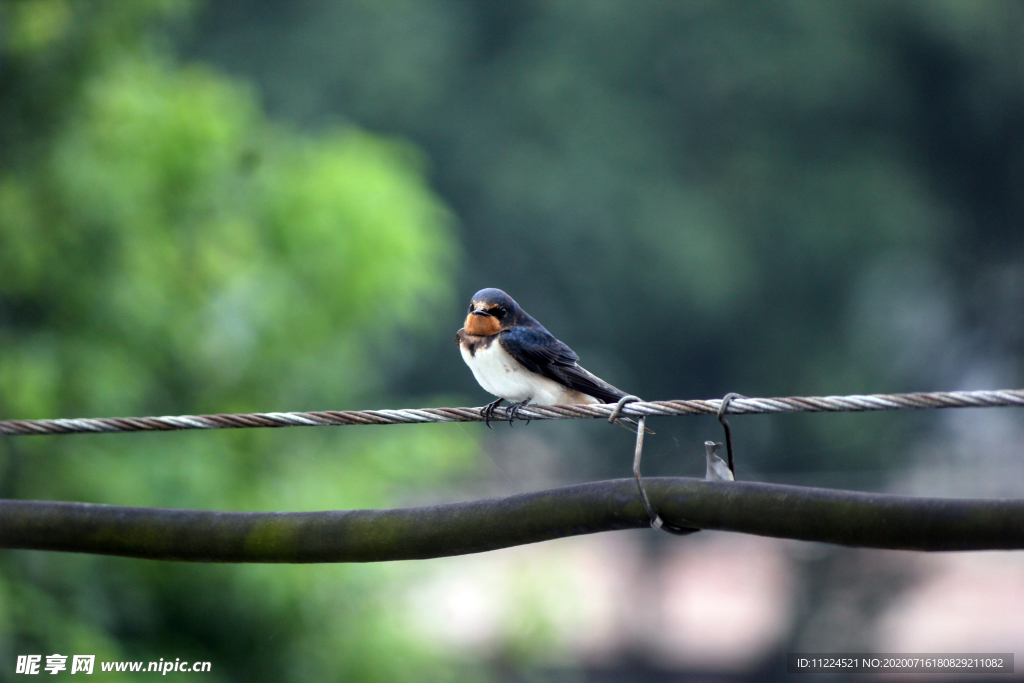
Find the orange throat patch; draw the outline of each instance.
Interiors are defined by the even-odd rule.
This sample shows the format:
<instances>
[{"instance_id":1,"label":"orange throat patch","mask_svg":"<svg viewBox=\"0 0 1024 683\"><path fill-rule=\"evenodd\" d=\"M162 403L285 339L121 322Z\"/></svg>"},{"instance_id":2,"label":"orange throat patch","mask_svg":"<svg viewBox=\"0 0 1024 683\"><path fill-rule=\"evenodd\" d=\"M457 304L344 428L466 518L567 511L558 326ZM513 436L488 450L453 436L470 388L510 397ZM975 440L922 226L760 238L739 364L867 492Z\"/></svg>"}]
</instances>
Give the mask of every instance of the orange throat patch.
<instances>
[{"instance_id":1,"label":"orange throat patch","mask_svg":"<svg viewBox=\"0 0 1024 683\"><path fill-rule=\"evenodd\" d=\"M469 314L466 319L464 327L468 334L479 336L491 336L496 334L501 331L501 323L494 317Z\"/></svg>"}]
</instances>

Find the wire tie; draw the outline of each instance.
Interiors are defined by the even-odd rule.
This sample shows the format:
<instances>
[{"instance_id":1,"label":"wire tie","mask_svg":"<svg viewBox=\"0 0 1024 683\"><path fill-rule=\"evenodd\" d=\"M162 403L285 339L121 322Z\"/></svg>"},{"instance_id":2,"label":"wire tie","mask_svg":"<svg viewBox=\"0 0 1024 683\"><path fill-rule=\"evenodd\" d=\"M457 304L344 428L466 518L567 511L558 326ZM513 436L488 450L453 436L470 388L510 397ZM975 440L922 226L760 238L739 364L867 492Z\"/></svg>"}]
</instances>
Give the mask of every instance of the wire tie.
<instances>
[{"instance_id":1,"label":"wire tie","mask_svg":"<svg viewBox=\"0 0 1024 683\"><path fill-rule=\"evenodd\" d=\"M717 413L717 418L724 428L727 453L727 464L729 469L735 478L734 456L733 451L733 444L730 425L725 416L729 404L736 398L747 398L739 393L728 393L722 400Z\"/></svg>"},{"instance_id":2,"label":"wire tie","mask_svg":"<svg viewBox=\"0 0 1024 683\"><path fill-rule=\"evenodd\" d=\"M679 527L665 522L657 513L650 502L641 477L640 469L645 428L646 416L640 416L637 423L637 435L633 467L633 472L644 507L649 516L652 528L659 529L675 535L687 535L699 531L697 528ZM626 395L619 399L609 418L609 423L614 423L625 404L632 402L640 402L641 399L633 395Z\"/></svg>"},{"instance_id":3,"label":"wire tie","mask_svg":"<svg viewBox=\"0 0 1024 683\"><path fill-rule=\"evenodd\" d=\"M635 402L640 402L643 400L634 395L625 395L617 402L608 419L608 423L615 423L622 409L626 403Z\"/></svg>"}]
</instances>

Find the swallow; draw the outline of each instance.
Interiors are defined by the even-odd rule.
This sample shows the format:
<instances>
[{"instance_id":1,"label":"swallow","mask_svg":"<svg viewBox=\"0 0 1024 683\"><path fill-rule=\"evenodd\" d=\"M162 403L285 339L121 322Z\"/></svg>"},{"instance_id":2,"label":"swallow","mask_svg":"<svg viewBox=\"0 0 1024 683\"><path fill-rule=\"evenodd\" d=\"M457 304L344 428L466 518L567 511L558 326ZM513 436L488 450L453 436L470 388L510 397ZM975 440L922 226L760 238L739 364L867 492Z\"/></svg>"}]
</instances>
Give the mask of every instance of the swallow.
<instances>
[{"instance_id":1,"label":"swallow","mask_svg":"<svg viewBox=\"0 0 1024 683\"><path fill-rule=\"evenodd\" d=\"M627 394L579 366L577 354L555 337L501 289L488 288L479 291L472 298L463 328L457 332L456 337L463 358L481 387L499 398L480 410L488 426L496 408L505 400L509 401L508 417L511 425L520 409L528 405L586 404L615 402Z\"/></svg>"}]
</instances>

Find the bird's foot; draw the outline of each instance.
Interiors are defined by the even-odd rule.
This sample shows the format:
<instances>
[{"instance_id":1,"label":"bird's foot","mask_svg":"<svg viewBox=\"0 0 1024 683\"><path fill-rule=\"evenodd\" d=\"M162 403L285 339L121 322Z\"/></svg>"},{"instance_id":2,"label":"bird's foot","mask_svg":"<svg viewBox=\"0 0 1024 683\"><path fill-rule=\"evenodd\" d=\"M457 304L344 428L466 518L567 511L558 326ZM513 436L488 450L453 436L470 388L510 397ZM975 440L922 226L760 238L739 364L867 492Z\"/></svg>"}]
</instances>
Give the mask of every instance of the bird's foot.
<instances>
[{"instance_id":1,"label":"bird's foot","mask_svg":"<svg viewBox=\"0 0 1024 683\"><path fill-rule=\"evenodd\" d=\"M510 426L512 426L513 422L517 417L520 410L531 402L531 399L527 399L517 403L513 403L507 410ZM526 423L528 425L531 419L527 418Z\"/></svg>"},{"instance_id":2,"label":"bird's foot","mask_svg":"<svg viewBox=\"0 0 1024 683\"><path fill-rule=\"evenodd\" d=\"M493 419L495 410L505 399L499 397L498 399L488 404L480 409L481 415L485 420L485 423L488 428L492 428L489 422Z\"/></svg>"}]
</instances>

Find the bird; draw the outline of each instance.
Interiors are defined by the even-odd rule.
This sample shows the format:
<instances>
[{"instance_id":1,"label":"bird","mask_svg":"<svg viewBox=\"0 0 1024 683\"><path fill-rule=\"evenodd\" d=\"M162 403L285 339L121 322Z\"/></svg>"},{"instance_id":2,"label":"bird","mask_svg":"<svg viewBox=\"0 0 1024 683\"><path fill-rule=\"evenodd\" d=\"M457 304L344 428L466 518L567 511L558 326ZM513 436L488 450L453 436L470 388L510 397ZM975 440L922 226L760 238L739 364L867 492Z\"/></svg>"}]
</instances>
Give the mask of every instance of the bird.
<instances>
[{"instance_id":1,"label":"bird","mask_svg":"<svg viewBox=\"0 0 1024 683\"><path fill-rule=\"evenodd\" d=\"M455 335L463 358L481 387L498 398L480 410L488 427L497 407L505 400L511 402L507 414L510 425L520 410L527 405L584 404L616 402L628 394L592 374L579 365L577 354L555 337L504 291L494 288L485 288L473 295L464 325Z\"/></svg>"}]
</instances>

